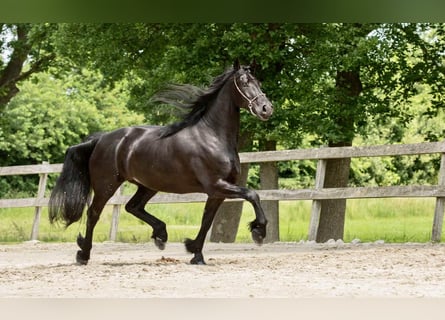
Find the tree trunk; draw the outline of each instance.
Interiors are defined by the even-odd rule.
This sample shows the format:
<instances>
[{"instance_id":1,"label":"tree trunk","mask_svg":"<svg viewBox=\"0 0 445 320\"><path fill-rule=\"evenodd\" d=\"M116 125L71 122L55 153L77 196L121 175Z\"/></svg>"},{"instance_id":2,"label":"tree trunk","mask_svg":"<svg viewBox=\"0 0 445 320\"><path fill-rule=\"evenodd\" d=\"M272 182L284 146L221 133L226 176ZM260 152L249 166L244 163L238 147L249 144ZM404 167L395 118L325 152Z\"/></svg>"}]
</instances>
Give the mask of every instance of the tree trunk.
<instances>
[{"instance_id":1,"label":"tree trunk","mask_svg":"<svg viewBox=\"0 0 445 320\"><path fill-rule=\"evenodd\" d=\"M266 235L265 242L275 242L280 240L279 231L279 202L275 200L266 200L268 201L261 200L261 204L268 222L266 229ZM260 181L261 189L265 190L278 189L278 170L276 162L267 162L260 164ZM263 151L272 151L276 150L276 141L260 141L260 149Z\"/></svg>"},{"instance_id":2,"label":"tree trunk","mask_svg":"<svg viewBox=\"0 0 445 320\"><path fill-rule=\"evenodd\" d=\"M34 59L28 59L33 50L32 43L30 42L29 35L32 25L30 24L18 23L15 28L16 36L15 44L11 46L13 50L10 55L10 59L3 69L0 63L0 113L9 102L19 91L17 84L22 81L30 77L34 73L41 71L55 58L55 53L50 53L43 55L40 57L33 56ZM26 71L23 71L23 67L27 59L29 62L27 65ZM40 40L45 42L45 39Z\"/></svg>"},{"instance_id":3,"label":"tree trunk","mask_svg":"<svg viewBox=\"0 0 445 320\"><path fill-rule=\"evenodd\" d=\"M357 119L354 118L354 111L358 104L358 98L362 90L362 84L360 78L359 69L350 71L338 71L336 78L336 92L335 103L340 106L339 110L343 110L345 112L332 116L337 126L343 130L343 141L329 141L329 147L352 146L352 141L354 133L354 124ZM335 200L322 200L321 205L320 220L316 240L318 242L325 242L330 239L338 240L344 238L344 229L346 206L346 199L337 199ZM327 161L326 173L325 178L324 187L328 188L347 187L349 179L350 166L351 160L349 157L344 159L332 159Z\"/></svg>"},{"instance_id":4,"label":"tree trunk","mask_svg":"<svg viewBox=\"0 0 445 320\"><path fill-rule=\"evenodd\" d=\"M27 36L28 29L26 25L18 24L16 29L18 46L14 48L9 61L5 68L2 70L0 70L0 106L4 107L19 91L16 85L22 71L23 66L26 60L27 56L31 49L31 47L28 43L28 34Z\"/></svg>"},{"instance_id":5,"label":"tree trunk","mask_svg":"<svg viewBox=\"0 0 445 320\"><path fill-rule=\"evenodd\" d=\"M336 199L334 200L323 200L321 206L320 218L316 241L319 242L325 242L330 239L338 240L339 239L343 239L344 235L345 212L346 208L346 199ZM324 184L324 188L346 187L348 183L351 158L344 158L342 159L331 159L327 161L326 174ZM330 147L339 146L349 146L353 144L349 143L340 143L335 145L330 145Z\"/></svg>"}]
</instances>

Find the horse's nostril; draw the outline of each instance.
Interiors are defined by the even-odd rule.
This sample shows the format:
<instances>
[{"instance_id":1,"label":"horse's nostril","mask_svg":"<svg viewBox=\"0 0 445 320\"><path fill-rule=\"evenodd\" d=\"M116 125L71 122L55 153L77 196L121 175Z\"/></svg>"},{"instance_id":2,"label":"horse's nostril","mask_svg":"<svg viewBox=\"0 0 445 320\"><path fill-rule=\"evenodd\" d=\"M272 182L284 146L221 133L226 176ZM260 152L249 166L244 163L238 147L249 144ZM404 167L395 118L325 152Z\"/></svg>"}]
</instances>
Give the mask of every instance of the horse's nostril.
<instances>
[{"instance_id":1,"label":"horse's nostril","mask_svg":"<svg viewBox=\"0 0 445 320\"><path fill-rule=\"evenodd\" d=\"M266 105L263 105L262 110L263 113L267 113L268 112L267 107Z\"/></svg>"},{"instance_id":2,"label":"horse's nostril","mask_svg":"<svg viewBox=\"0 0 445 320\"><path fill-rule=\"evenodd\" d=\"M262 114L271 114L273 111L273 107L270 105L266 104L262 106Z\"/></svg>"}]
</instances>

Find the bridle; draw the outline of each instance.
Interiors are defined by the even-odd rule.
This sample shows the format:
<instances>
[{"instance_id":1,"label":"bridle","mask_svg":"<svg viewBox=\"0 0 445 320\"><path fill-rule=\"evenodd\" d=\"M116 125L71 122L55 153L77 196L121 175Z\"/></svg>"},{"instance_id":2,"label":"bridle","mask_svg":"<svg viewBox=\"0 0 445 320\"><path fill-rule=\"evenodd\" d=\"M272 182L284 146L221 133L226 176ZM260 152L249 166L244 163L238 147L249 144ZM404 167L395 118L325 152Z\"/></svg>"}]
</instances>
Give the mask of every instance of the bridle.
<instances>
[{"instance_id":1,"label":"bridle","mask_svg":"<svg viewBox=\"0 0 445 320\"><path fill-rule=\"evenodd\" d=\"M253 105L252 104L254 101L260 97L265 96L264 92L263 94L262 92L251 99L244 94L239 87L236 81L236 77L234 77L234 83L236 88L242 97L248 101L248 105L249 111L250 111L252 115L256 116L252 109Z\"/></svg>"}]
</instances>

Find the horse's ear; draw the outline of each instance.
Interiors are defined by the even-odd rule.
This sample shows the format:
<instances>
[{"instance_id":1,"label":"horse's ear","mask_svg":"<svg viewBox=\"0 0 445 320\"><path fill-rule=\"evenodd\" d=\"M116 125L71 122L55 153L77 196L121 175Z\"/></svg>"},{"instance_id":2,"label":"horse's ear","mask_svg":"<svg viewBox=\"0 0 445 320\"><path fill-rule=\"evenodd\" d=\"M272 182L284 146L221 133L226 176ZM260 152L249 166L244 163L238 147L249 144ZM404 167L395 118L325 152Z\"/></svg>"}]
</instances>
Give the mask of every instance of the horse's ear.
<instances>
[{"instance_id":1,"label":"horse's ear","mask_svg":"<svg viewBox=\"0 0 445 320\"><path fill-rule=\"evenodd\" d=\"M236 58L233 64L233 66L234 70L238 70L240 69L240 65L239 58Z\"/></svg>"}]
</instances>

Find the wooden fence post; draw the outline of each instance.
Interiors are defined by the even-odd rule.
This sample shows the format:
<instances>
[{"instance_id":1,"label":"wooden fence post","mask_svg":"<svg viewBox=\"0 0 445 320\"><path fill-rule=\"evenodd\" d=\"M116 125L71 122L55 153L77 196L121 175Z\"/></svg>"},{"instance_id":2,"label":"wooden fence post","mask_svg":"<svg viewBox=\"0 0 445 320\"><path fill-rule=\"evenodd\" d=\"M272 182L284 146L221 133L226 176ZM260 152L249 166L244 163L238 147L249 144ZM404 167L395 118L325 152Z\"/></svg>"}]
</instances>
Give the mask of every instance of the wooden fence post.
<instances>
[{"instance_id":1,"label":"wooden fence post","mask_svg":"<svg viewBox=\"0 0 445 320\"><path fill-rule=\"evenodd\" d=\"M37 240L38 238L39 231L40 217L41 219L42 206L38 205L39 201L43 199L45 195L47 181L48 173L44 173L40 174L38 190L36 200L35 215L32 228L31 236L31 240ZM43 160L42 164L46 165L50 163Z\"/></svg>"},{"instance_id":2,"label":"wooden fence post","mask_svg":"<svg viewBox=\"0 0 445 320\"><path fill-rule=\"evenodd\" d=\"M441 242L441 237L443 221L445 204L445 197L436 197L436 203L432 231L432 235L431 242ZM445 186L445 153L442 153L441 156L440 171L439 169L438 184L440 186Z\"/></svg>"},{"instance_id":3,"label":"wooden fence post","mask_svg":"<svg viewBox=\"0 0 445 320\"><path fill-rule=\"evenodd\" d=\"M279 231L279 202L276 200L260 200L263 209L268 222L266 229L266 238L263 240L267 243L275 242L280 240ZM261 189L269 190L274 189L278 189L278 171L276 162L265 162L260 164L260 183Z\"/></svg>"},{"instance_id":4,"label":"wooden fence post","mask_svg":"<svg viewBox=\"0 0 445 320\"><path fill-rule=\"evenodd\" d=\"M308 241L315 241L317 237L318 228L319 224L322 200L313 200L312 203L311 216L308 234ZM319 190L323 188L324 184L326 169L327 164L327 160L323 159L318 159L317 166L315 182L315 190Z\"/></svg>"},{"instance_id":5,"label":"wooden fence post","mask_svg":"<svg viewBox=\"0 0 445 320\"><path fill-rule=\"evenodd\" d=\"M115 204L114 206L113 204L112 218L109 235L109 240L112 241L116 241L118 229L119 220L121 208L121 204ZM115 195L122 195L123 191L123 187L122 186L117 189Z\"/></svg>"}]
</instances>

